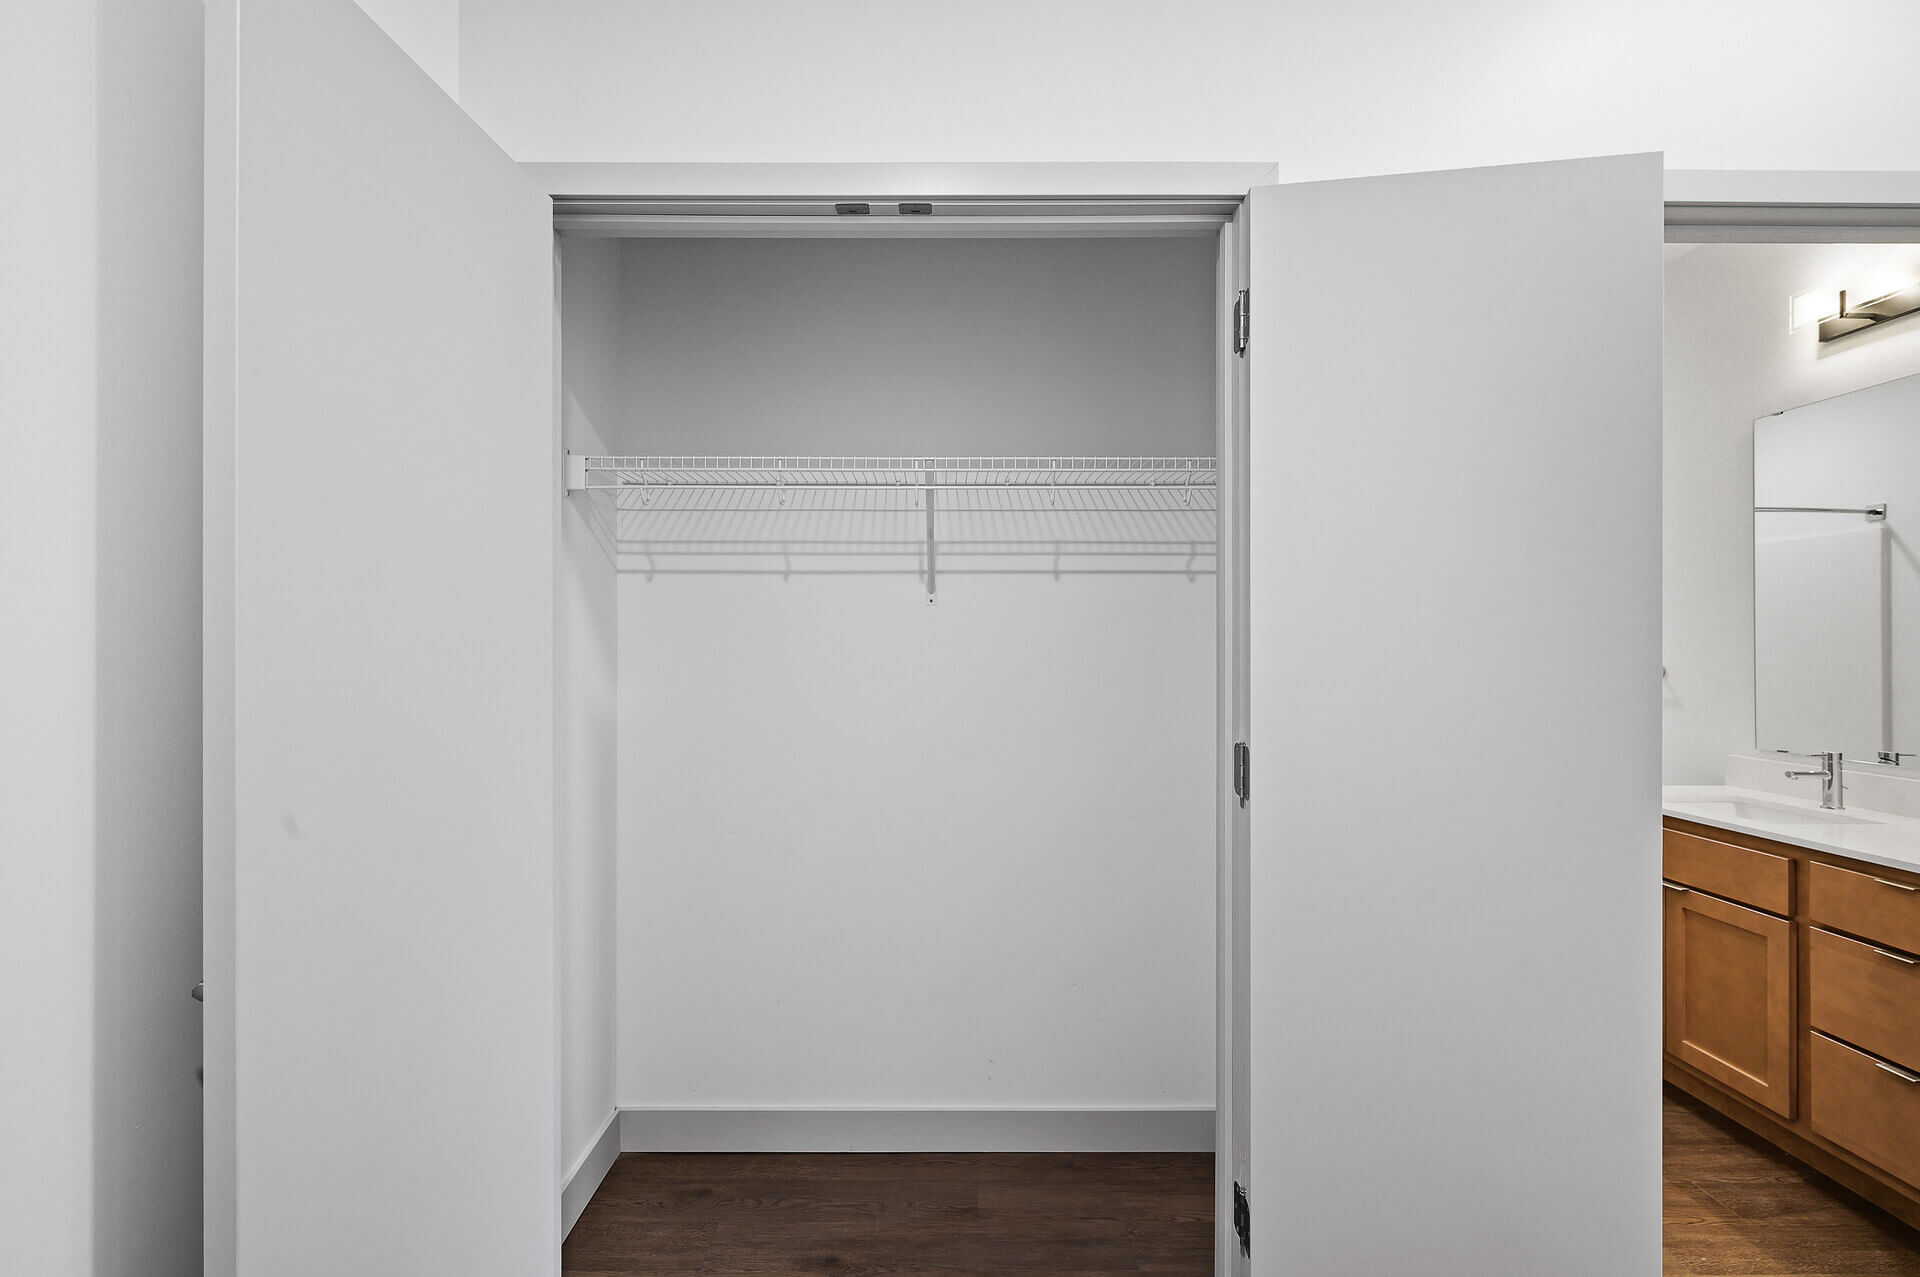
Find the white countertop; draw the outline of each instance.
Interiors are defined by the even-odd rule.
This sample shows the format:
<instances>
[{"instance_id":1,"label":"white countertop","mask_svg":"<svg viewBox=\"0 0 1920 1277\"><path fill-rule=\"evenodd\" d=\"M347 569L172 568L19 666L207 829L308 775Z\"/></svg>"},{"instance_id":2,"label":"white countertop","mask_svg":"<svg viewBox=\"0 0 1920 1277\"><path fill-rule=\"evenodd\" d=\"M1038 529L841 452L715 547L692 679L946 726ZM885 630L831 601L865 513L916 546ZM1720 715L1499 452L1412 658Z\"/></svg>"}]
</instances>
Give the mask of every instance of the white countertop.
<instances>
[{"instance_id":1,"label":"white countertop","mask_svg":"<svg viewBox=\"0 0 1920 1277\"><path fill-rule=\"evenodd\" d=\"M1920 872L1920 820L1854 808L1834 813L1823 813L1817 802L1755 790L1723 786L1667 786L1663 788L1663 815L1898 869ZM1736 812L1731 805L1738 803L1746 810Z\"/></svg>"}]
</instances>

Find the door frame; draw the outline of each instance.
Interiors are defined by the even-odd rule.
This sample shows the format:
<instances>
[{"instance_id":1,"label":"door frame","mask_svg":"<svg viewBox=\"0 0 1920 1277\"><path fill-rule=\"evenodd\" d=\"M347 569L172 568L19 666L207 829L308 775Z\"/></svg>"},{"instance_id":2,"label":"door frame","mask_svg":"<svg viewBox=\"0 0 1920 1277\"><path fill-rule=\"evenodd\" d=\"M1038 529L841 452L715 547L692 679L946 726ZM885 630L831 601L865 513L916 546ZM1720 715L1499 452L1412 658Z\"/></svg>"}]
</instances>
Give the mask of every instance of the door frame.
<instances>
[{"instance_id":1,"label":"door frame","mask_svg":"<svg viewBox=\"0 0 1920 1277\"><path fill-rule=\"evenodd\" d=\"M1248 278L1244 204L1251 187L1273 179L1272 163L1205 164L994 164L972 165L524 163L523 170L555 200L555 232L582 236L661 237L911 238L1183 235L1214 238L1216 246L1216 449L1220 456L1216 542L1216 777L1215 1271L1222 1277L1246 1272L1233 1231L1233 1187L1247 1178L1246 1115L1232 1101L1246 1090L1244 1002L1245 936L1246 811L1232 795L1234 743L1246 733L1245 514L1246 361L1233 353L1230 337L1234 299ZM934 201L937 215L893 216L885 202ZM831 204L852 199L874 205L870 216L836 217ZM1235 1066L1222 1043L1237 1043L1242 1065ZM963 207L953 216L938 215L942 202Z\"/></svg>"},{"instance_id":2,"label":"door frame","mask_svg":"<svg viewBox=\"0 0 1920 1277\"><path fill-rule=\"evenodd\" d=\"M1665 177L1666 239L1669 243L1904 242L1920 237L1920 171L1847 172L1843 171L1668 170Z\"/></svg>"}]
</instances>

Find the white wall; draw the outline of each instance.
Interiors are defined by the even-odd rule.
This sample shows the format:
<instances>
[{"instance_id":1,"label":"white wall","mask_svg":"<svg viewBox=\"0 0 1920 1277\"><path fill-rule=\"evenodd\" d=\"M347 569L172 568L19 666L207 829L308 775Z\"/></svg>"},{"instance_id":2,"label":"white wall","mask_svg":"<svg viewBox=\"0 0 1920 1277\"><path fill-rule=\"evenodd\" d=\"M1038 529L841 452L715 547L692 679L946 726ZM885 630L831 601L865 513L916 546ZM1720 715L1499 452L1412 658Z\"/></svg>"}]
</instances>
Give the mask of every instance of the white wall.
<instances>
[{"instance_id":1,"label":"white wall","mask_svg":"<svg viewBox=\"0 0 1920 1277\"><path fill-rule=\"evenodd\" d=\"M827 450L872 455L1041 454L1212 455L1213 239L1154 240L828 240L626 241L624 251L621 443L634 453Z\"/></svg>"},{"instance_id":2,"label":"white wall","mask_svg":"<svg viewBox=\"0 0 1920 1277\"><path fill-rule=\"evenodd\" d=\"M201 6L192 0L10 5L0 17L0 117L16 122L0 260L0 339L8 370L0 380L0 578L8 583L0 618L0 766L8 780L0 811L0 961L11 975L7 1026L0 1047L0 1270L23 1273L184 1274L200 1272L199 1008L187 995L199 972L199 168Z\"/></svg>"},{"instance_id":3,"label":"white wall","mask_svg":"<svg viewBox=\"0 0 1920 1277\"><path fill-rule=\"evenodd\" d=\"M562 1011L562 1169L574 1167L611 1118L615 1105L615 795L616 707L615 567L607 507L598 500L573 499L563 503L559 566L560 682L559 781L563 811L559 850ZM616 410L614 350L619 318L618 245L614 240L563 240L558 282L563 302L562 437L568 451L605 454L607 425Z\"/></svg>"},{"instance_id":4,"label":"white wall","mask_svg":"<svg viewBox=\"0 0 1920 1277\"><path fill-rule=\"evenodd\" d=\"M1759 417L1920 371L1920 320L1906 319L1823 346L1812 328L1789 333L1786 316L1789 297L1823 284L1844 282L1864 266L1913 256L1903 246L1705 245L1675 256L1666 267L1664 550L1664 780L1671 784L1720 783L1728 752L1754 746L1753 559L1753 421Z\"/></svg>"},{"instance_id":5,"label":"white wall","mask_svg":"<svg viewBox=\"0 0 1920 1277\"><path fill-rule=\"evenodd\" d=\"M360 7L451 97L459 98L461 0L356 0Z\"/></svg>"},{"instance_id":6,"label":"white wall","mask_svg":"<svg viewBox=\"0 0 1920 1277\"><path fill-rule=\"evenodd\" d=\"M201 328L191 321L201 296L201 192L198 168L176 163L200 137L202 6L192 0L114 0L102 5L98 358L98 610L96 972L96 1275L197 1274L200 1270L201 1190L197 1175L201 1146L201 1008L187 993L201 977L201 412Z\"/></svg>"},{"instance_id":7,"label":"white wall","mask_svg":"<svg viewBox=\"0 0 1920 1277\"><path fill-rule=\"evenodd\" d=\"M942 538L1003 540L944 556L937 606L927 606L916 571L923 515L839 512L813 519L739 504L728 514L622 522L662 542L628 555L620 582L620 1101L624 1106L1207 1107L1213 1098L1213 579L1208 545L1154 560L1133 543L1111 557L1022 556L1006 538L1095 536L1123 542L1213 532L1206 517L941 516ZM1214 248L1210 240L1109 242L630 241L624 246L624 394L618 438L628 452L966 453L1212 453Z\"/></svg>"},{"instance_id":8,"label":"white wall","mask_svg":"<svg viewBox=\"0 0 1920 1277\"><path fill-rule=\"evenodd\" d=\"M0 748L10 796L0 806L0 953L15 979L7 1032L0 1036L0 1124L8 1133L0 1177L0 1266L23 1272L85 1272L92 1261L95 764L96 540L96 358L98 185L96 15L92 7L50 1L0 9L0 91L7 120L46 119L48 127L17 129L8 177L8 232L0 241L8 303L0 311L9 373L0 379L1 447L0 554L10 602L0 613L6 713L0 715ZM31 197L37 189L67 192L59 203Z\"/></svg>"},{"instance_id":9,"label":"white wall","mask_svg":"<svg viewBox=\"0 0 1920 1277\"><path fill-rule=\"evenodd\" d=\"M1378 0L1336 5L1303 0L1200 0L1196 3L1118 6L1091 0L1036 5L1009 0L929 7L861 0L799 6L723 0L695 5L601 0L462 0L461 100L516 158L544 160L754 161L1280 160L1282 176L1297 179L1664 148L1671 168L1920 168L1920 135L1907 124L1920 100L1904 56L1920 32L1920 14L1902 0L1824 7L1793 0L1657 2L1653 0ZM1849 84L1874 85L1874 110L1851 112L1841 128L1822 104L1836 66Z\"/></svg>"}]
</instances>

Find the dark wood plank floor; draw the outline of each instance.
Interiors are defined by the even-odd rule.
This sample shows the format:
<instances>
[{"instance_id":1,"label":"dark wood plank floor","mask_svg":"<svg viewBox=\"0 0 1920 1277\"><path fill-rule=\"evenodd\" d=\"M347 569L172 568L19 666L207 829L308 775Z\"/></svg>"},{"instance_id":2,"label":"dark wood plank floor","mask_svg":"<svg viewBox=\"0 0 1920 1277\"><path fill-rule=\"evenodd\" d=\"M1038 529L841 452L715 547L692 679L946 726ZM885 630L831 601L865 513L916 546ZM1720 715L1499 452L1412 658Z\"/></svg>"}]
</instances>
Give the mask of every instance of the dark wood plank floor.
<instances>
[{"instance_id":1,"label":"dark wood plank floor","mask_svg":"<svg viewBox=\"0 0 1920 1277\"><path fill-rule=\"evenodd\" d=\"M1128 1273L1211 1274L1213 1204L1211 1155L918 1154L914 1155L628 1154L621 1157L565 1244L566 1277L636 1277L659 1274L891 1274L909 1277L1044 1273L1064 1277ZM1920 1235L1911 1230L1670 1088L1665 1103L1665 1273L1690 1277L1920 1277Z\"/></svg>"},{"instance_id":2,"label":"dark wood plank floor","mask_svg":"<svg viewBox=\"0 0 1920 1277\"><path fill-rule=\"evenodd\" d=\"M1666 1274L1693 1277L1920 1277L1920 1235L1674 1089L1668 1087L1664 1115L1664 1242Z\"/></svg>"},{"instance_id":3,"label":"dark wood plank floor","mask_svg":"<svg viewBox=\"0 0 1920 1277\"><path fill-rule=\"evenodd\" d=\"M1204 1154L623 1154L565 1243L566 1277L631 1277L638 1274L888 1274L929 1277L1023 1274L1081 1277L1126 1273L1210 1275L1212 1271L1213 1156Z\"/></svg>"}]
</instances>

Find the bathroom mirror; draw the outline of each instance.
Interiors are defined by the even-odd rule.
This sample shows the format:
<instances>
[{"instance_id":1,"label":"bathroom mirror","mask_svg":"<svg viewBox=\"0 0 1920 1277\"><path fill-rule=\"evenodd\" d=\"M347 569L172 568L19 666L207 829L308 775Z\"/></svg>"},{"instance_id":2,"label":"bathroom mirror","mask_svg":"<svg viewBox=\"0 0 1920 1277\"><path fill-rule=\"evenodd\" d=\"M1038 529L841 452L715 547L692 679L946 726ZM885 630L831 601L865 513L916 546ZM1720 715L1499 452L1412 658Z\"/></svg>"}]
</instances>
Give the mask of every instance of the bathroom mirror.
<instances>
[{"instance_id":1,"label":"bathroom mirror","mask_svg":"<svg viewBox=\"0 0 1920 1277\"><path fill-rule=\"evenodd\" d=\"M1853 761L1916 764L1920 733L1920 376L1911 376L1758 419L1754 431L1755 722L1759 748L1803 753L1837 750Z\"/></svg>"}]
</instances>

